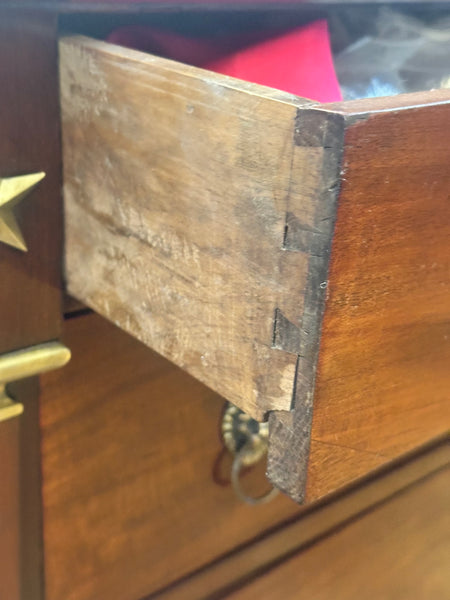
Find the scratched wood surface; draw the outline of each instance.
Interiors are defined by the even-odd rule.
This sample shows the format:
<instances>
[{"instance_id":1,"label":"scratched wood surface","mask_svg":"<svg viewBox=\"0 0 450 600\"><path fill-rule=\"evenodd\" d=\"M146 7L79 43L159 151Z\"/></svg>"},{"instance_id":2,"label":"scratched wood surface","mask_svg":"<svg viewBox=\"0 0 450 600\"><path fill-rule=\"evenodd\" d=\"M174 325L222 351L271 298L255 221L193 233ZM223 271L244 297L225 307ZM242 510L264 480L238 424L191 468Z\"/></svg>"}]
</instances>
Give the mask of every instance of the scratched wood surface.
<instances>
[{"instance_id":1,"label":"scratched wood surface","mask_svg":"<svg viewBox=\"0 0 450 600\"><path fill-rule=\"evenodd\" d=\"M339 144L333 116L319 112L306 119L299 109L309 104L293 96L87 38L66 38L60 44L66 231L66 273L68 292L137 337L253 416L261 418L270 410L291 408L298 354L304 353L302 379L306 389L311 389L314 361L308 348L317 345L321 287L334 210L333 198L336 175L333 148Z\"/></svg>"},{"instance_id":2,"label":"scratched wood surface","mask_svg":"<svg viewBox=\"0 0 450 600\"><path fill-rule=\"evenodd\" d=\"M341 186L328 280L328 294L323 322L315 392L312 407L311 442L307 444L304 395L298 393L294 412L273 416L270 476L293 496L308 501L323 496L448 430L450 419L450 222L450 91L433 92L326 107L343 114L346 124Z\"/></svg>"}]
</instances>

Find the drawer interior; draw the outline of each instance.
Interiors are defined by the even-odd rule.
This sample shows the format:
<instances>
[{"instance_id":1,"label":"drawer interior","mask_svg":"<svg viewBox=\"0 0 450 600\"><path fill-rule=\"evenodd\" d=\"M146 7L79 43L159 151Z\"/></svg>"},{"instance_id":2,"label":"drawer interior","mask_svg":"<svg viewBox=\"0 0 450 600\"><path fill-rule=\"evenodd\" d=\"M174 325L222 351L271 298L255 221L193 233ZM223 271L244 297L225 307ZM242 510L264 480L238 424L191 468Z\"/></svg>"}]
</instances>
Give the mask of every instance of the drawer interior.
<instances>
[{"instance_id":1,"label":"drawer interior","mask_svg":"<svg viewBox=\"0 0 450 600\"><path fill-rule=\"evenodd\" d=\"M429 35L436 41L443 42L442 31L446 28L448 33L449 7L440 1L399 3L357 2L351 6L341 3L308 3L295 6L284 5L254 6L190 6L188 10L179 8L158 6L145 10L114 11L114 6L106 13L73 14L60 17L61 31L86 35L105 40L112 38L127 46L169 58L167 52L175 52L166 42L152 41L146 30L172 34L181 37L174 43L181 44L183 38L189 41L215 40L218 45L225 44L228 53L259 41L275 37L320 19L326 20L328 26L332 51L335 59L347 48L365 42L362 38L384 36L394 21L394 30L387 34L387 46L399 46L397 53L391 54L382 76L388 77L388 72L403 54L403 42L422 34L427 40ZM360 54L358 73L355 77L354 97L358 97L357 79L364 70L364 55L368 59L367 68L380 52L381 47L374 47L372 60L369 47L366 55ZM430 90L433 85L424 83L422 87L418 80L408 91ZM435 69L437 65L429 62L425 65L414 64L413 69ZM396 92L387 85L377 95L388 95ZM182 51L180 61L196 65L194 57L183 59ZM383 46L381 52L391 52L390 48ZM295 55L283 59L295 62ZM439 56L440 63L445 63L445 56ZM205 54L214 47L214 41L210 48L204 50ZM354 68L353 58L348 69ZM444 54L446 45L439 52ZM432 47L426 52L434 52Z\"/></svg>"}]
</instances>

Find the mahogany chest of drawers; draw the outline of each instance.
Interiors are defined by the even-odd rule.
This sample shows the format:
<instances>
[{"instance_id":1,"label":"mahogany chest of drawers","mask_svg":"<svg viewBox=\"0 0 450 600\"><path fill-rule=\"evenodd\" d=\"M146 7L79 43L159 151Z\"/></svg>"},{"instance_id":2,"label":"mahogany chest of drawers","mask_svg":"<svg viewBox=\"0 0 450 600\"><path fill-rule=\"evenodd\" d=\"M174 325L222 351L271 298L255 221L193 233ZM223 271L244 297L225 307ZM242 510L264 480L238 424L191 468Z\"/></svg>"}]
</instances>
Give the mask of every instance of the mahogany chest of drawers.
<instances>
[{"instance_id":1,"label":"mahogany chest of drawers","mask_svg":"<svg viewBox=\"0 0 450 600\"><path fill-rule=\"evenodd\" d=\"M234 13L250 22L257 15L302 21L340 9L339 3L304 2L281 7L125 5L35 1L0 4L0 270L0 600L114 600L230 598L440 598L450 591L445 573L447 479L445 475L450 373L450 91L443 90L332 104L322 104L103 41L104 33L113 24L165 18L229 19ZM231 459L219 434L225 400L234 404L250 418L269 422L267 477L282 492L272 503L250 508L235 498L230 481ZM240 473L246 490L265 490L264 464ZM354 10L374 10L375 3L353 2ZM414 7L442 11L442 3ZM65 290L78 302L70 306Z\"/></svg>"}]
</instances>

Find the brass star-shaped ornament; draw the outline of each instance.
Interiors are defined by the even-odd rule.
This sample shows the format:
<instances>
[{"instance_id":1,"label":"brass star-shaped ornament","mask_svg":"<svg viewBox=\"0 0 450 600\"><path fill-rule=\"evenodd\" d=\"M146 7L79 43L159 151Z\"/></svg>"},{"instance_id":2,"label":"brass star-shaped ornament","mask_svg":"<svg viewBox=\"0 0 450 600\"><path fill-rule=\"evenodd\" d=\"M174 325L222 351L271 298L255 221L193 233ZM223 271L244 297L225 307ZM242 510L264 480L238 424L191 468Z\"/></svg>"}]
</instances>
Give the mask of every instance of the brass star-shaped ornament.
<instances>
[{"instance_id":1,"label":"brass star-shaped ornament","mask_svg":"<svg viewBox=\"0 0 450 600\"><path fill-rule=\"evenodd\" d=\"M34 186L45 177L45 172L41 172L21 176L6 178L0 178L0 241L8 245L25 252L28 250L13 211L15 206L31 191Z\"/></svg>"}]
</instances>

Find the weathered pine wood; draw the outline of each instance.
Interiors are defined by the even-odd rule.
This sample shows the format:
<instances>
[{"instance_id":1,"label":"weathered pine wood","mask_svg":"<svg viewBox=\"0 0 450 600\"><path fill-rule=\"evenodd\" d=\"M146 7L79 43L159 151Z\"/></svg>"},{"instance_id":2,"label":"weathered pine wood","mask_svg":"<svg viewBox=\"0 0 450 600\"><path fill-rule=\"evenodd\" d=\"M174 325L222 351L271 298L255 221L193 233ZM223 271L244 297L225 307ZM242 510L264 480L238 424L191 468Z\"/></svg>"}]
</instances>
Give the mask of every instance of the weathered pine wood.
<instances>
[{"instance_id":1,"label":"weathered pine wood","mask_svg":"<svg viewBox=\"0 0 450 600\"><path fill-rule=\"evenodd\" d=\"M69 293L105 316L257 418L261 418L270 410L289 410L292 401L298 354L302 353L302 382L306 391L311 391L321 303L333 217L340 129L332 114L307 110L307 102L279 92L87 38L65 38L60 45L66 232L66 279Z\"/></svg>"},{"instance_id":2,"label":"weathered pine wood","mask_svg":"<svg viewBox=\"0 0 450 600\"><path fill-rule=\"evenodd\" d=\"M46 600L137 600L202 567L285 520L299 514L299 507L281 494L271 503L252 510L236 498L230 482L231 458L224 450L219 431L224 401L197 381L98 315L92 314L66 320L64 341L72 349L72 360L65 368L42 376L41 408ZM263 464L244 474L243 486L256 496L268 488Z\"/></svg>"},{"instance_id":3,"label":"weathered pine wood","mask_svg":"<svg viewBox=\"0 0 450 600\"><path fill-rule=\"evenodd\" d=\"M448 558L450 549L448 508L450 499L449 470L445 469L405 491L341 529L326 537L236 592L225 596L230 600L279 600L297 600L300 596L317 600L371 600L375 598L390 600L427 600L431 598L447 598L450 594L450 579L448 575Z\"/></svg>"},{"instance_id":4,"label":"weathered pine wood","mask_svg":"<svg viewBox=\"0 0 450 600\"><path fill-rule=\"evenodd\" d=\"M302 390L298 389L293 413L272 414L272 440L269 469L270 477L293 497L307 501L323 496L448 430L450 411L448 402L450 385L450 176L450 91L435 92L326 107L339 112L345 120L345 136L341 185L328 281L328 293L323 323L314 398L309 402ZM307 433L312 411L313 417L309 444Z\"/></svg>"}]
</instances>

